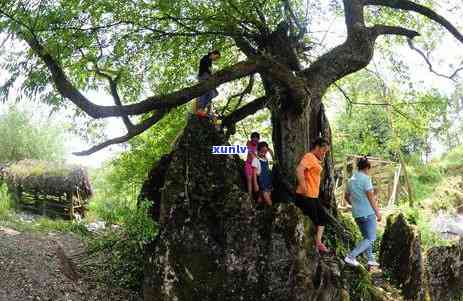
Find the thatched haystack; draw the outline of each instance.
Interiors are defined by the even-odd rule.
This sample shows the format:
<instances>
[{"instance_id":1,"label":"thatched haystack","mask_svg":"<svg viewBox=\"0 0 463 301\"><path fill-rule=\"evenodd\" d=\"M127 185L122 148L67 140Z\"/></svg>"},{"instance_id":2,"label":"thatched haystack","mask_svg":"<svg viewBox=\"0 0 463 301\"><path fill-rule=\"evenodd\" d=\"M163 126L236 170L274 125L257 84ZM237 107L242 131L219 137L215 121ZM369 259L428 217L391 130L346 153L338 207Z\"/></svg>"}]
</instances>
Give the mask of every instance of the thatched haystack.
<instances>
[{"instance_id":1,"label":"thatched haystack","mask_svg":"<svg viewBox=\"0 0 463 301\"><path fill-rule=\"evenodd\" d=\"M0 170L3 180L7 185L10 192L14 197L18 208L34 211L40 214L55 216L72 217L77 213L83 216L85 209L85 205L92 194L92 191L87 172L83 167L72 165L66 165L61 163L32 160L23 160L4 167Z\"/></svg>"}]
</instances>

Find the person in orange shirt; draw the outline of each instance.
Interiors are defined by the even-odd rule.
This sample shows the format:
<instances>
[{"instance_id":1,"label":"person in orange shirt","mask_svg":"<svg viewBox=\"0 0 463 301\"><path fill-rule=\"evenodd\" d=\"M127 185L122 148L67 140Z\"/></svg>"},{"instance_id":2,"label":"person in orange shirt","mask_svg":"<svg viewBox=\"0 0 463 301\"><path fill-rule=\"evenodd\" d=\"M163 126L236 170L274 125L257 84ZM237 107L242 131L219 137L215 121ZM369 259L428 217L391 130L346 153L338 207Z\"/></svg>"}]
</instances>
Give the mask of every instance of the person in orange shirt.
<instances>
[{"instance_id":1,"label":"person in orange shirt","mask_svg":"<svg viewBox=\"0 0 463 301\"><path fill-rule=\"evenodd\" d=\"M309 216L317 228L316 237L315 241L317 250L320 252L328 252L327 247L322 242L322 238L325 226L328 220L325 212L319 199L320 182L322 167L321 163L329 149L329 142L322 138L318 138L313 144L311 151L305 154L299 163L296 169L296 175L298 183L296 191L295 205L301 209L305 215Z\"/></svg>"}]
</instances>

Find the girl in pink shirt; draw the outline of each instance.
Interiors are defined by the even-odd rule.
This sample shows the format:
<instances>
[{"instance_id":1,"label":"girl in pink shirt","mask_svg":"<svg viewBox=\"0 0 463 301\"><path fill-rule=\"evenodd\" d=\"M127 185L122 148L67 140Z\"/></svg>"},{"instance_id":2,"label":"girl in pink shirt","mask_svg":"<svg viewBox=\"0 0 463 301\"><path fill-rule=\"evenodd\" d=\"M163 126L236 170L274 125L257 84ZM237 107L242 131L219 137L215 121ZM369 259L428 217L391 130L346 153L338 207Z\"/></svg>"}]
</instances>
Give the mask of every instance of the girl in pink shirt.
<instances>
[{"instance_id":1,"label":"girl in pink shirt","mask_svg":"<svg viewBox=\"0 0 463 301\"><path fill-rule=\"evenodd\" d=\"M247 143L248 152L246 162L245 160L245 165L244 169L247 181L247 186L248 192L251 196L252 194L253 188L253 184L257 183L257 179L254 179L255 175L253 172L252 163L253 159L257 157L257 147L260 137L259 133L255 132L254 131L251 135L250 139ZM256 187L254 187L254 191L255 190L259 189Z\"/></svg>"}]
</instances>

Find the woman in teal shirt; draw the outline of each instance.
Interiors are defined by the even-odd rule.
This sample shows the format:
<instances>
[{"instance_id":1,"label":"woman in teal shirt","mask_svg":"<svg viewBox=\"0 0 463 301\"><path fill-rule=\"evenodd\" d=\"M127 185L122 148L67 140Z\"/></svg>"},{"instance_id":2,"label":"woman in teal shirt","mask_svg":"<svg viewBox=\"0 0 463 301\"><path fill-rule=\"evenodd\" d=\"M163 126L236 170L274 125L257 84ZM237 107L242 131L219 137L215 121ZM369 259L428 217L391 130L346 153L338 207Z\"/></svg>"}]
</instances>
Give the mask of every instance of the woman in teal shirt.
<instances>
[{"instance_id":1,"label":"woman in teal shirt","mask_svg":"<svg viewBox=\"0 0 463 301\"><path fill-rule=\"evenodd\" d=\"M360 241L350 253L345 257L345 262L356 267L361 264L355 258L361 254L367 252L369 266L379 266L373 255L373 244L376 238L377 221L381 221L381 216L376 199L374 194L374 190L371 179L368 175L371 165L366 156L359 159L357 163L358 171L354 173L347 186L346 192L344 197L347 202L352 205L352 213L364 239Z\"/></svg>"}]
</instances>

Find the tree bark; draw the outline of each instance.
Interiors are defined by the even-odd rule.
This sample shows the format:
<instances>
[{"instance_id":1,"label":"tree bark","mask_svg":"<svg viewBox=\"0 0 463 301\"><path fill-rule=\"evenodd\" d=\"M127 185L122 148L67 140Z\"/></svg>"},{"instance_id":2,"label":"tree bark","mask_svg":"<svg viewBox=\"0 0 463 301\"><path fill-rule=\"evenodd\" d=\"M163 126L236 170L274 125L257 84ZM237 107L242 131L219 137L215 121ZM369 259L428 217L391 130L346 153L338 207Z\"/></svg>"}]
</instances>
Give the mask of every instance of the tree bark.
<instances>
[{"instance_id":1,"label":"tree bark","mask_svg":"<svg viewBox=\"0 0 463 301\"><path fill-rule=\"evenodd\" d=\"M310 110L306 109L302 114L296 114L291 111L276 112L272 110L272 136L274 147L275 156L279 166L279 170L282 176L288 177L289 182L295 185L295 171L296 167L305 152L306 153L310 148Z\"/></svg>"},{"instance_id":2,"label":"tree bark","mask_svg":"<svg viewBox=\"0 0 463 301\"><path fill-rule=\"evenodd\" d=\"M272 130L272 137L275 155L277 162L275 175L277 184L282 180L291 186L293 192L297 185L295 171L297 166L305 153L309 152L313 143L317 138L322 137L329 141L331 146L331 129L322 102L322 98L329 86L325 78L311 77L310 82L305 78L313 73L307 73L302 76L297 76L297 80L305 84L305 86L297 85L289 86L274 76L275 71L261 74L266 94L274 97L268 106L271 112ZM336 215L336 204L334 192L333 158L330 151L324 160L322 178L320 186L320 197L324 205ZM295 58L284 61L280 57L291 57L288 53L294 53L289 38L284 42L284 33L281 28L275 34L278 38L272 38L272 46L265 49L267 53L270 53L281 62L290 70L297 71L300 67ZM298 101L292 98L297 95ZM278 47L274 46L277 40ZM297 91L290 90L297 89Z\"/></svg>"},{"instance_id":3,"label":"tree bark","mask_svg":"<svg viewBox=\"0 0 463 301\"><path fill-rule=\"evenodd\" d=\"M300 113L279 107L271 107L272 119L272 136L275 154L278 164L276 173L278 177L282 177L295 188L297 183L295 173L296 168L305 153L309 152L313 143L317 138L322 137L329 141L330 145L332 144L331 131L330 125L325 113L324 108L320 98L312 99L308 93L307 96L310 100L309 103L314 105L313 107L309 105ZM320 185L320 198L322 202L332 213L336 215L336 202L334 192L334 187L333 158L330 151L322 164L323 168L322 179ZM280 99L280 103L285 103L285 101Z\"/></svg>"},{"instance_id":4,"label":"tree bark","mask_svg":"<svg viewBox=\"0 0 463 301\"><path fill-rule=\"evenodd\" d=\"M335 195L334 166L332 135L330 124L325 112L324 105L320 102L316 109L312 108L312 114L311 121L318 126L312 125L310 132L311 136L315 140L318 136L322 137L328 141L330 145L330 152L326 156L323 165L323 170L322 179L320 185L320 199L325 206L329 209L332 214L337 215L337 205Z\"/></svg>"}]
</instances>

